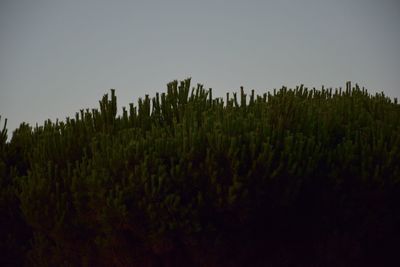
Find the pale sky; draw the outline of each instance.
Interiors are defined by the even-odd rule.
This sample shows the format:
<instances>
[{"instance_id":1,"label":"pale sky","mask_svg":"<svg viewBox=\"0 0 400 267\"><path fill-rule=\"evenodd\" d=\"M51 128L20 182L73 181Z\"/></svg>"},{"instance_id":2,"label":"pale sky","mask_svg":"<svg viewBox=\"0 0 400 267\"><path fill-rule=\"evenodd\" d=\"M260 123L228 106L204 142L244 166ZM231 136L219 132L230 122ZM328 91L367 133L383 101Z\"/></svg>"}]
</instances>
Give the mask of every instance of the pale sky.
<instances>
[{"instance_id":1,"label":"pale sky","mask_svg":"<svg viewBox=\"0 0 400 267\"><path fill-rule=\"evenodd\" d=\"M390 97L400 97L400 0L282 0L262 1L242 0L160 1L24 0L0 0L0 115L8 120L9 135L23 121L41 125L46 118L64 120L66 116L72 117L79 109L98 107L98 101L111 88L115 88L118 99L119 110L147 94L166 91L166 83L175 79L182 80L191 76L193 85L201 82L207 88L212 87L214 96L224 96L226 92L238 91L241 85L247 90L255 89L258 94L284 85L292 87L302 83L310 87L334 87L345 86L346 81L356 82L373 93L383 91Z\"/></svg>"}]
</instances>

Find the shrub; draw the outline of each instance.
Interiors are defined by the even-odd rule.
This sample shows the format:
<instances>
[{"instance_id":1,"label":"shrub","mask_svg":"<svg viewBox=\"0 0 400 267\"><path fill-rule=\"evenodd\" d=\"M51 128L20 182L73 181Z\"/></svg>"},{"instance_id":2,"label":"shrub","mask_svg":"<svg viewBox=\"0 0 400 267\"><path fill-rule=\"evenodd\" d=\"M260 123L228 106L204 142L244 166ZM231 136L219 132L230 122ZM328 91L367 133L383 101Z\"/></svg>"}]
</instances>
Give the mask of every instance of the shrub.
<instances>
[{"instance_id":1,"label":"shrub","mask_svg":"<svg viewBox=\"0 0 400 267\"><path fill-rule=\"evenodd\" d=\"M242 87L239 97L213 98L211 89L206 91L201 84L190 91L190 78L179 83L175 81L168 84L167 92L152 97L146 96L117 116L117 100L114 89L100 100L100 109L82 110L65 121L46 121L43 126L32 127L23 123L14 133L8 144L5 127L1 134L1 214L5 219L1 235L9 235L1 249L18 254L7 262L11 265L20 265L22 259L28 266L157 266L161 264L202 266L293 265L383 264L395 259L395 242L399 237L400 213L397 206L400 201L400 106L382 93L371 95L365 90L347 83L345 89L309 89L302 86L291 89L285 88L256 97L253 90L248 99ZM17 244L31 244L17 252Z\"/></svg>"}]
</instances>

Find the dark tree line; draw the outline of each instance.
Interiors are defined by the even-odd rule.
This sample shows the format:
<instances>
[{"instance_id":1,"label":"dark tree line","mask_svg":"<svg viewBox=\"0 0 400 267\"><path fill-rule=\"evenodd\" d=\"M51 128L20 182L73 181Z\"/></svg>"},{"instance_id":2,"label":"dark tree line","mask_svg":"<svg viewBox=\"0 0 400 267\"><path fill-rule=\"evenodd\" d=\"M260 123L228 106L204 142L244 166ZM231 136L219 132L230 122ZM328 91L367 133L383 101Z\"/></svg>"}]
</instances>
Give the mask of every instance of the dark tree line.
<instances>
[{"instance_id":1,"label":"dark tree line","mask_svg":"<svg viewBox=\"0 0 400 267\"><path fill-rule=\"evenodd\" d=\"M175 81L168 84L167 92L152 97L146 96L117 115L117 101L114 90L100 100L100 109L86 109L63 121L47 121L41 126L32 127L24 123L13 132L11 140L7 142L6 122L0 136L0 265L9 266L348 266L387 266L395 261L400 233L400 105L383 94L371 95L365 90L347 83L345 89L309 89L299 86L294 89L283 88L272 93L246 95L242 87L239 94L227 94L225 99L212 97L212 92L199 85L191 89L189 79L179 83Z\"/></svg>"}]
</instances>

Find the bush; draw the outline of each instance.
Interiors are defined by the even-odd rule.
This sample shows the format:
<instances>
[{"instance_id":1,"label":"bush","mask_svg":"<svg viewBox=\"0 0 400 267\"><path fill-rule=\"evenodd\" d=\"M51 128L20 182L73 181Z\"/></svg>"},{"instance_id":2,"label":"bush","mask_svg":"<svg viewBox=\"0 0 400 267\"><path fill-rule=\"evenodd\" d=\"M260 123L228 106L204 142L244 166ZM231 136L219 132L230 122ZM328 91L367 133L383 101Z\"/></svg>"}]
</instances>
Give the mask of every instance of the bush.
<instances>
[{"instance_id":1,"label":"bush","mask_svg":"<svg viewBox=\"0 0 400 267\"><path fill-rule=\"evenodd\" d=\"M322 265L326 266L349 265L390 264L395 258L396 242L399 238L400 212L397 206L400 200L400 106L382 93L373 96L365 90L347 83L345 90L294 88L285 88L258 96L252 91L248 99L242 87L240 96L227 94L226 99L212 97L212 92L199 85L190 91L190 78L179 83L175 81L168 84L168 91L151 98L147 95L117 117L117 101L114 90L100 100L100 110L83 110L65 121L46 121L43 126L31 127L24 123L16 130L8 144L5 127L1 135L1 214L4 219L1 234L6 236L2 249L11 258L4 260L8 265L49 266L250 266ZM22 249L18 244L31 244Z\"/></svg>"}]
</instances>

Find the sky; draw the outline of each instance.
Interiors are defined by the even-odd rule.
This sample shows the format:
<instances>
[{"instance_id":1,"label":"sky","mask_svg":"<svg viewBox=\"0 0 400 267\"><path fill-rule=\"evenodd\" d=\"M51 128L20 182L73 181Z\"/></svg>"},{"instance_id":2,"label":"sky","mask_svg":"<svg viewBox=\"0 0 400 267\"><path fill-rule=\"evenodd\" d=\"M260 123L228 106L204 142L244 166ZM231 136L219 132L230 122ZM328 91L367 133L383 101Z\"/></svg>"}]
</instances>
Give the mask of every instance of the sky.
<instances>
[{"instance_id":1,"label":"sky","mask_svg":"<svg viewBox=\"0 0 400 267\"><path fill-rule=\"evenodd\" d=\"M1 126L7 117L9 134L22 122L42 125L44 120L71 117L82 108L97 108L100 98L112 88L116 89L119 110L147 94L151 96L166 91L166 84L173 80L181 80L191 77L193 86L200 82L206 88L213 88L213 96L225 96L226 92L236 92L242 86L249 91L253 89L259 94L283 86L294 87L301 84L311 87L344 87L347 80L365 87L372 93L383 91L387 96L400 98L400 0L264 0L228 1L220 0L184 1L170 0L121 1L83 0L0 0L0 104Z\"/></svg>"}]
</instances>

